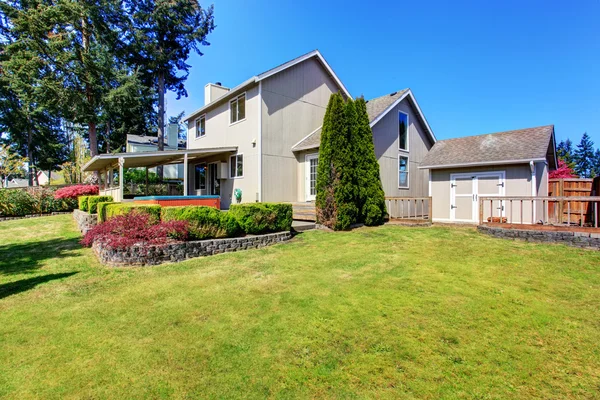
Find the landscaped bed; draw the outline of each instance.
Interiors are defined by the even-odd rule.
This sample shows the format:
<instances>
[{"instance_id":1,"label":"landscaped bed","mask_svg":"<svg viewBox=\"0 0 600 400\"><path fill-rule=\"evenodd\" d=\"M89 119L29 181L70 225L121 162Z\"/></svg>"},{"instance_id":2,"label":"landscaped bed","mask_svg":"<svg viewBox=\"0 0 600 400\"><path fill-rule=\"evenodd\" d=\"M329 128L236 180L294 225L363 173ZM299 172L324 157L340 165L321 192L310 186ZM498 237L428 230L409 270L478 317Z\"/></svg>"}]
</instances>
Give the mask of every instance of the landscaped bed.
<instances>
[{"instance_id":1,"label":"landscaped bed","mask_svg":"<svg viewBox=\"0 0 600 400\"><path fill-rule=\"evenodd\" d=\"M435 226L429 228L388 226L335 233L313 230L297 236L286 244L147 268L103 269L90 249L79 246L80 236L70 215L2 222L0 230L0 397L7 398L340 398L508 398L573 399L597 397L600 372L598 311L600 307L600 253L563 246L500 240L479 234L474 228Z\"/></svg>"}]
</instances>

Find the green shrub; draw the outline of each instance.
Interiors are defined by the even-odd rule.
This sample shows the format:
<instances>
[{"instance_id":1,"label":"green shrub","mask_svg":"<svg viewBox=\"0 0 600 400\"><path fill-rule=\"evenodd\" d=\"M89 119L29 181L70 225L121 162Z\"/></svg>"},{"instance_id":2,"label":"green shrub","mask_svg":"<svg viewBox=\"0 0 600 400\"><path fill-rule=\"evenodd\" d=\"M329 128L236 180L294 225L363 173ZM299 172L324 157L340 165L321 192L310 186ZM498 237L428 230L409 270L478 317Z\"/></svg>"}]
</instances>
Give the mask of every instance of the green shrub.
<instances>
[{"instance_id":1,"label":"green shrub","mask_svg":"<svg viewBox=\"0 0 600 400\"><path fill-rule=\"evenodd\" d=\"M292 214L292 208L291 204L277 203L246 203L248 204L231 205L229 213L234 216L243 231L248 234L259 234L271 232L290 231L293 219Z\"/></svg>"},{"instance_id":2,"label":"green shrub","mask_svg":"<svg viewBox=\"0 0 600 400\"><path fill-rule=\"evenodd\" d=\"M98 223L101 223L106 221L106 207L109 205L114 204L118 204L115 202L99 202L97 205Z\"/></svg>"},{"instance_id":3,"label":"green shrub","mask_svg":"<svg viewBox=\"0 0 600 400\"><path fill-rule=\"evenodd\" d=\"M135 203L116 203L112 204L105 205L105 220L118 215L125 215L129 213L133 210L149 214L155 222L159 222L161 213L161 206L159 205L133 204Z\"/></svg>"},{"instance_id":4,"label":"green shrub","mask_svg":"<svg viewBox=\"0 0 600 400\"><path fill-rule=\"evenodd\" d=\"M18 217L33 214L42 214L73 210L77 204L71 199L56 199L54 196L54 190L43 187L34 187L26 189L0 189L0 217Z\"/></svg>"},{"instance_id":5,"label":"green shrub","mask_svg":"<svg viewBox=\"0 0 600 400\"><path fill-rule=\"evenodd\" d=\"M84 211L88 211L88 198L91 196L79 196L78 199L79 210Z\"/></svg>"},{"instance_id":6,"label":"green shrub","mask_svg":"<svg viewBox=\"0 0 600 400\"><path fill-rule=\"evenodd\" d=\"M97 211L97 204L101 202L113 202L113 197L111 196L89 196L87 201L87 205L88 211L91 214L95 214Z\"/></svg>"},{"instance_id":7,"label":"green shrub","mask_svg":"<svg viewBox=\"0 0 600 400\"><path fill-rule=\"evenodd\" d=\"M191 239L198 240L216 238L234 237L240 233L240 227L234 216L229 213L221 211L212 207L200 206L183 206L179 207L164 207L161 211L161 218L163 222L171 221L175 220L188 222L188 231Z\"/></svg>"}]
</instances>

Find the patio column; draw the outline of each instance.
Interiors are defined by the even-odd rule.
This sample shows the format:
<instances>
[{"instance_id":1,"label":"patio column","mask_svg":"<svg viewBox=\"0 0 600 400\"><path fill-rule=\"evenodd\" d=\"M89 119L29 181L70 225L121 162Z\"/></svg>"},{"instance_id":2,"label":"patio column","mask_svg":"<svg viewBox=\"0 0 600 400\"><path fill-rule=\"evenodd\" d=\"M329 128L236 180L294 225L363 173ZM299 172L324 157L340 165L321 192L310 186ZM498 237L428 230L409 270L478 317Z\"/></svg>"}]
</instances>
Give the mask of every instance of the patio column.
<instances>
[{"instance_id":1,"label":"patio column","mask_svg":"<svg viewBox=\"0 0 600 400\"><path fill-rule=\"evenodd\" d=\"M148 190L149 176L149 172L148 167L145 167L145 195L148 196Z\"/></svg>"},{"instance_id":2,"label":"patio column","mask_svg":"<svg viewBox=\"0 0 600 400\"><path fill-rule=\"evenodd\" d=\"M118 162L119 164L119 201L121 202L123 201L124 187L124 167L125 159L122 157L120 157Z\"/></svg>"},{"instance_id":3,"label":"patio column","mask_svg":"<svg viewBox=\"0 0 600 400\"><path fill-rule=\"evenodd\" d=\"M188 196L188 155L186 152L184 155L184 178L183 186L184 196Z\"/></svg>"}]
</instances>

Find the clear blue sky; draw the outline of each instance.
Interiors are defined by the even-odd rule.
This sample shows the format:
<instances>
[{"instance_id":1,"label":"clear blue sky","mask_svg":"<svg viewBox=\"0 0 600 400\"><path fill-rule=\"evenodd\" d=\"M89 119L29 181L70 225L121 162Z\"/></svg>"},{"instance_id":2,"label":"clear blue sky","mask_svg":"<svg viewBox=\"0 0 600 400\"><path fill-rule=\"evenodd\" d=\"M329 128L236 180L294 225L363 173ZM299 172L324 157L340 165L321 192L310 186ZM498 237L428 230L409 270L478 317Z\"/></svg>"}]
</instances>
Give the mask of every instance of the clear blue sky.
<instances>
[{"instance_id":1,"label":"clear blue sky","mask_svg":"<svg viewBox=\"0 0 600 400\"><path fill-rule=\"evenodd\" d=\"M252 76L311 50L318 48L354 97L362 95L369 99L410 86L437 137L442 139L550 124L554 124L558 140L570 137L577 143L585 130L600 148L600 1L498 1L383 2L331 1L327 0L269 1L215 0L215 30L208 38L212 45L204 48L204 56L193 56L187 61L193 66L186 86L190 97L176 101L172 94L168 95L168 116L184 110L187 114L203 105L203 88L206 83L219 81L232 88Z\"/></svg>"}]
</instances>

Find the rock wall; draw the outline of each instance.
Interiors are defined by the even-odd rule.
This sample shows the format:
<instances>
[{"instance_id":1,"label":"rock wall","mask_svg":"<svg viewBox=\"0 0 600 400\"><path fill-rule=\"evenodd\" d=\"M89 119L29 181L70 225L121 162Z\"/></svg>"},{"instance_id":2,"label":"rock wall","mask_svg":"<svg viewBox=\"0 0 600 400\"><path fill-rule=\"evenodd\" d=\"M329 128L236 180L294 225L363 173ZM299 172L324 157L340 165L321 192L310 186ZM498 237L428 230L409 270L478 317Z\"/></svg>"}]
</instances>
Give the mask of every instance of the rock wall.
<instances>
[{"instance_id":1,"label":"rock wall","mask_svg":"<svg viewBox=\"0 0 600 400\"><path fill-rule=\"evenodd\" d=\"M90 229L97 225L97 218L98 218L97 214L90 214L86 212L77 209L73 211L73 217L77 223L79 229L81 233L85 235Z\"/></svg>"},{"instance_id":2,"label":"rock wall","mask_svg":"<svg viewBox=\"0 0 600 400\"><path fill-rule=\"evenodd\" d=\"M216 239L167 244L163 245L135 246L125 249L114 249L104 246L98 242L94 243L93 248L101 263L110 266L137 266L156 265L168 262L177 262L192 258L263 247L289 240L292 236L291 232L278 232L269 234L236 238Z\"/></svg>"},{"instance_id":3,"label":"rock wall","mask_svg":"<svg viewBox=\"0 0 600 400\"><path fill-rule=\"evenodd\" d=\"M531 230L509 229L505 228L491 227L480 225L478 231L494 237L508 239L516 239L531 242L554 243L564 244L576 247L596 250L600 250L600 233L562 231L549 231Z\"/></svg>"}]
</instances>

